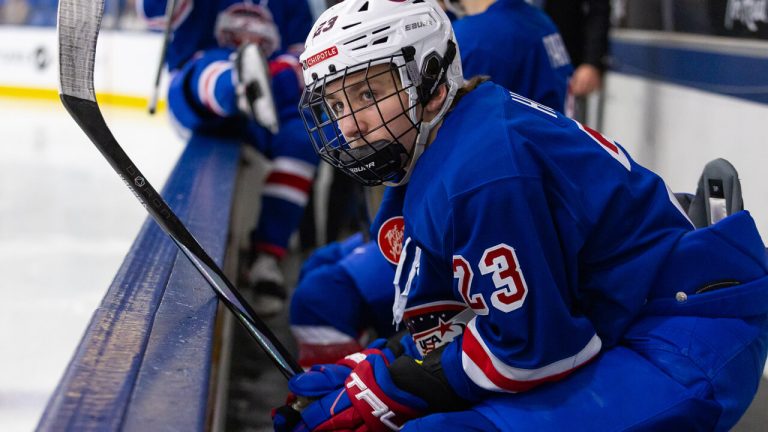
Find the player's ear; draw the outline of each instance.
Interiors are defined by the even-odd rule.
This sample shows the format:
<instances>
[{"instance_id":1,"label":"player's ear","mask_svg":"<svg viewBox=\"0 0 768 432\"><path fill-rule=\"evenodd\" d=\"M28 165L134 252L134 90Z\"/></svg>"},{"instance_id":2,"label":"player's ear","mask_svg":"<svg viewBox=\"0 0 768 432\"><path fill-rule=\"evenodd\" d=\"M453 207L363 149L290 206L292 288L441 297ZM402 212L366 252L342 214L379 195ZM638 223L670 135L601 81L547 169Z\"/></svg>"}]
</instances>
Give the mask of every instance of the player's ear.
<instances>
[{"instance_id":1,"label":"player's ear","mask_svg":"<svg viewBox=\"0 0 768 432\"><path fill-rule=\"evenodd\" d=\"M447 96L448 90L447 85L443 83L438 86L435 90L433 95L425 107L425 113L433 116L437 114L440 110Z\"/></svg>"}]
</instances>

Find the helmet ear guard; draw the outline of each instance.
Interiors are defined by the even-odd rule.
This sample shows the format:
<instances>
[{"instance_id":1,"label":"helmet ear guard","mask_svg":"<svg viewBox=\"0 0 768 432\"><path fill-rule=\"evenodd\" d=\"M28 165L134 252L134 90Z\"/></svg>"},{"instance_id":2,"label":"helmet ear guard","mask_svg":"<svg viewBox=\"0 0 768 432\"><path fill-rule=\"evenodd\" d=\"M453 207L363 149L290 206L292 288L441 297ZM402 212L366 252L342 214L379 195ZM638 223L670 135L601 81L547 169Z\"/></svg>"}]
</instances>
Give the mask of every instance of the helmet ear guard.
<instances>
[{"instance_id":1,"label":"helmet ear guard","mask_svg":"<svg viewBox=\"0 0 768 432\"><path fill-rule=\"evenodd\" d=\"M415 59L415 48L411 46L403 47L402 51L406 64L406 70L411 81L417 89L419 103L424 107L431 99L435 92L439 84L441 84L446 73L457 53L456 45L452 40L448 40L445 54L441 56L436 52L429 53L423 61L420 73L415 71L418 70Z\"/></svg>"}]
</instances>

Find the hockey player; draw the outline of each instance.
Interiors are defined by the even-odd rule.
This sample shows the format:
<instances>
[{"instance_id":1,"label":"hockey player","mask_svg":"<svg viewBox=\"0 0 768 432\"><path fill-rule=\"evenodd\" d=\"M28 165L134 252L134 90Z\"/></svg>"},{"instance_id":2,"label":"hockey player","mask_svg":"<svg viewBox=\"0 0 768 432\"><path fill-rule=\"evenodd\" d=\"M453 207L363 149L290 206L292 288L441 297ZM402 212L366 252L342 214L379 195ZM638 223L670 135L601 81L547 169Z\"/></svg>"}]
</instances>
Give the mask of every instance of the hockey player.
<instances>
[{"instance_id":1,"label":"hockey player","mask_svg":"<svg viewBox=\"0 0 768 432\"><path fill-rule=\"evenodd\" d=\"M285 255L289 237L298 225L308 198L318 160L308 141L296 107L303 87L298 57L311 24L311 17L306 0L263 1L259 2L226 0L204 1L178 0L172 20L173 37L168 48L167 63L172 75L169 91L169 106L174 122L189 131L236 136L253 145L272 162L272 168L263 185L260 217L251 239L251 258L246 277L249 286L255 290L254 310L262 315L272 315L282 310L286 295L283 278L277 262ZM155 27L162 27L167 0L146 0L138 3L139 13L148 18Z\"/></svg>"},{"instance_id":2,"label":"hockey player","mask_svg":"<svg viewBox=\"0 0 768 432\"><path fill-rule=\"evenodd\" d=\"M726 430L735 424L750 403L762 375L768 344L768 264L764 245L748 212L739 212L707 228L695 230L659 176L636 164L619 144L549 108L482 80L464 81L450 22L433 0L375 1L347 0L320 16L302 54L307 87L302 98L302 114L319 155L367 184L392 184L379 212L379 221L402 220L403 240L396 272L394 318L408 329L419 355L407 354L395 342L294 377L288 385L296 395L318 398L300 412L287 405L275 411L275 428L293 430L667 430Z\"/></svg>"},{"instance_id":3,"label":"hockey player","mask_svg":"<svg viewBox=\"0 0 768 432\"><path fill-rule=\"evenodd\" d=\"M487 75L496 83L560 112L564 111L569 80L573 71L564 43L554 24L543 12L522 0L446 0L445 4L459 19L453 22L455 36L461 48L461 61L465 76ZM520 49L508 49L508 47L520 47Z\"/></svg>"},{"instance_id":4,"label":"hockey player","mask_svg":"<svg viewBox=\"0 0 768 432\"><path fill-rule=\"evenodd\" d=\"M399 246L399 237L393 246L388 238L377 239L378 232L372 232L372 243L363 244L361 236L356 235L339 244L333 244L320 249L304 266L300 280L291 300L290 321L292 331L299 345L299 363L306 366L318 363L328 363L361 349L360 340L365 341L371 328L378 337L389 337L395 330L391 323L392 281L396 259L386 250ZM569 77L572 71L567 53L554 25L544 13L522 0L450 0L445 3L460 19L452 24L461 48L461 61L465 76L488 75L495 82L517 93L560 111L564 109ZM511 51L504 47L517 47Z\"/></svg>"}]
</instances>

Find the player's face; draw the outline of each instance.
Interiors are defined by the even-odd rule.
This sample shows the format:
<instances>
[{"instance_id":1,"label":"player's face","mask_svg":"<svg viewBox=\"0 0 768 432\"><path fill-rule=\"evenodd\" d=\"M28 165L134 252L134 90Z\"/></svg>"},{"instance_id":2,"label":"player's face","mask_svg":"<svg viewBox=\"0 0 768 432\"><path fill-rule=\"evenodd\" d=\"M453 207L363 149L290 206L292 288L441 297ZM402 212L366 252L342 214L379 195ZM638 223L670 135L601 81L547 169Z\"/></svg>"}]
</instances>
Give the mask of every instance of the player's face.
<instances>
[{"instance_id":1,"label":"player's face","mask_svg":"<svg viewBox=\"0 0 768 432\"><path fill-rule=\"evenodd\" d=\"M402 89L397 70L389 65L377 65L366 70L351 74L328 84L325 90L325 100L333 115L346 141L354 148L382 140L389 141L396 139L409 150L410 143L414 142L416 131L413 124L407 115L408 105L407 92Z\"/></svg>"}]
</instances>

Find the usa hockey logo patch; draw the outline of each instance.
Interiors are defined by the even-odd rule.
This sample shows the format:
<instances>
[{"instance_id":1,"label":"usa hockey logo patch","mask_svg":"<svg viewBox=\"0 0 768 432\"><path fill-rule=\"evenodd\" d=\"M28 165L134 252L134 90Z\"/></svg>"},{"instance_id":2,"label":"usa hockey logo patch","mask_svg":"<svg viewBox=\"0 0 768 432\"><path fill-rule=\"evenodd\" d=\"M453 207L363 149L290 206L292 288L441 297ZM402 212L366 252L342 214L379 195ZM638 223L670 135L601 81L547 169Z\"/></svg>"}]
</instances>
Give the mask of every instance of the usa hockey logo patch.
<instances>
[{"instance_id":1,"label":"usa hockey logo patch","mask_svg":"<svg viewBox=\"0 0 768 432\"><path fill-rule=\"evenodd\" d=\"M396 265L399 261L403 246L404 226L404 218L401 216L395 216L385 221L381 226L378 232L377 241L382 255L391 263Z\"/></svg>"},{"instance_id":2,"label":"usa hockey logo patch","mask_svg":"<svg viewBox=\"0 0 768 432\"><path fill-rule=\"evenodd\" d=\"M463 303L451 301L444 301L430 303L407 309L404 314L404 321L421 355L425 356L430 352L448 343L464 332L467 322L475 316L474 312Z\"/></svg>"}]
</instances>

